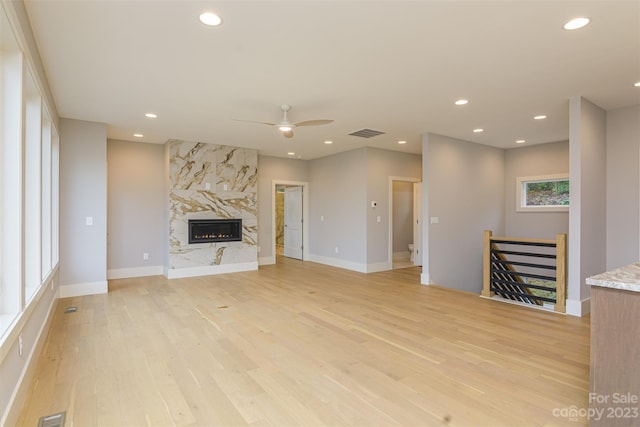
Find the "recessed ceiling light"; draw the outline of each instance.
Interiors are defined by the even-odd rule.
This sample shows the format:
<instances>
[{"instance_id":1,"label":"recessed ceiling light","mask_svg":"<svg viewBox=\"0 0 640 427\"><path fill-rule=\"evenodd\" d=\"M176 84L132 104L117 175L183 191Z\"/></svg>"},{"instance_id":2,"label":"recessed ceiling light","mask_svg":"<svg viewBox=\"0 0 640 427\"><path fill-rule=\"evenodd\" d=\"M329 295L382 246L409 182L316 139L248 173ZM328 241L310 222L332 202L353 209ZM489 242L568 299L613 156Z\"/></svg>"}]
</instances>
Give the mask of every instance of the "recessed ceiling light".
<instances>
[{"instance_id":1,"label":"recessed ceiling light","mask_svg":"<svg viewBox=\"0 0 640 427\"><path fill-rule=\"evenodd\" d=\"M332 144L333 142L334 141L327 140L323 142L326 144Z\"/></svg>"},{"instance_id":2,"label":"recessed ceiling light","mask_svg":"<svg viewBox=\"0 0 640 427\"><path fill-rule=\"evenodd\" d=\"M210 12L206 12L199 15L199 19L203 24L211 26L216 26L220 25L222 21L220 17L214 13Z\"/></svg>"},{"instance_id":3,"label":"recessed ceiling light","mask_svg":"<svg viewBox=\"0 0 640 427\"><path fill-rule=\"evenodd\" d=\"M517 145L518 144L522 144L526 142L525 140L521 139L522 140L517 140L515 141Z\"/></svg>"},{"instance_id":4,"label":"recessed ceiling light","mask_svg":"<svg viewBox=\"0 0 640 427\"><path fill-rule=\"evenodd\" d=\"M542 120L547 118L547 116L545 115L538 115L533 117L535 118L533 119L538 120Z\"/></svg>"},{"instance_id":5,"label":"recessed ceiling light","mask_svg":"<svg viewBox=\"0 0 640 427\"><path fill-rule=\"evenodd\" d=\"M633 85L636 87L640 87L640 80L639 82L637 82Z\"/></svg>"},{"instance_id":6,"label":"recessed ceiling light","mask_svg":"<svg viewBox=\"0 0 640 427\"><path fill-rule=\"evenodd\" d=\"M154 113L153 113L150 112L145 114L145 117L150 118L157 118L157 115Z\"/></svg>"},{"instance_id":7,"label":"recessed ceiling light","mask_svg":"<svg viewBox=\"0 0 640 427\"><path fill-rule=\"evenodd\" d=\"M290 156L294 156L296 154L293 152L288 152L287 154Z\"/></svg>"},{"instance_id":8,"label":"recessed ceiling light","mask_svg":"<svg viewBox=\"0 0 640 427\"><path fill-rule=\"evenodd\" d=\"M477 128L472 131L475 133L480 133L484 131L485 130L481 128Z\"/></svg>"},{"instance_id":9,"label":"recessed ceiling light","mask_svg":"<svg viewBox=\"0 0 640 427\"><path fill-rule=\"evenodd\" d=\"M469 101L466 99L460 99L456 101L455 100L455 105L461 106L462 105L466 105Z\"/></svg>"},{"instance_id":10,"label":"recessed ceiling light","mask_svg":"<svg viewBox=\"0 0 640 427\"><path fill-rule=\"evenodd\" d=\"M134 133L133 136L138 138L142 138L144 135L140 133Z\"/></svg>"},{"instance_id":11,"label":"recessed ceiling light","mask_svg":"<svg viewBox=\"0 0 640 427\"><path fill-rule=\"evenodd\" d=\"M583 17L579 17L571 20L564 24L563 28L566 30L574 30L579 29L585 26L590 23L590 19L588 18Z\"/></svg>"},{"instance_id":12,"label":"recessed ceiling light","mask_svg":"<svg viewBox=\"0 0 640 427\"><path fill-rule=\"evenodd\" d=\"M407 141L403 140L399 140L398 143L399 144L406 144Z\"/></svg>"}]
</instances>

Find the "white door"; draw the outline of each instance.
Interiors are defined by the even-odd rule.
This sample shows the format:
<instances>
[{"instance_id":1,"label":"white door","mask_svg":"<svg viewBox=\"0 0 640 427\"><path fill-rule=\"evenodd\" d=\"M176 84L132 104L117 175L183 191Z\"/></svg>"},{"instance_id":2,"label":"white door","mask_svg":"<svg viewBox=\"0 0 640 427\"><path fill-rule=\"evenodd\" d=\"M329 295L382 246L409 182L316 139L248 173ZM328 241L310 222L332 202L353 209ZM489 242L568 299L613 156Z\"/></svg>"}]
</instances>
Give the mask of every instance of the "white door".
<instances>
[{"instance_id":1,"label":"white door","mask_svg":"<svg viewBox=\"0 0 640 427\"><path fill-rule=\"evenodd\" d=\"M284 204L284 255L296 259L302 259L303 247L303 214L303 190L301 186L285 187Z\"/></svg>"},{"instance_id":2,"label":"white door","mask_svg":"<svg viewBox=\"0 0 640 427\"><path fill-rule=\"evenodd\" d=\"M414 265L418 266L422 266L422 183L418 182L413 184L413 218L414 216L413 225L414 261Z\"/></svg>"}]
</instances>

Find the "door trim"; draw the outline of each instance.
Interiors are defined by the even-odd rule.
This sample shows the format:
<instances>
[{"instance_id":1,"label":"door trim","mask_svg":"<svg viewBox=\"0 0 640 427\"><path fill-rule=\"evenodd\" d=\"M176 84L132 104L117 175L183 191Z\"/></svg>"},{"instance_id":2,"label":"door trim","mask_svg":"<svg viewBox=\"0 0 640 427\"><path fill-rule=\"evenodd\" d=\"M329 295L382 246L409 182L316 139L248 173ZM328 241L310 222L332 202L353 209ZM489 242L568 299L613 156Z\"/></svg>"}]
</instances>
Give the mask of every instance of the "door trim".
<instances>
[{"instance_id":1,"label":"door trim","mask_svg":"<svg viewBox=\"0 0 640 427\"><path fill-rule=\"evenodd\" d=\"M271 230L271 247L273 263L276 263L276 203L275 199L276 185L295 186L301 186L303 189L303 210L302 214L303 218L303 243L302 260L308 262L309 258L309 186L308 182L282 180L274 179L271 186L271 215L272 219Z\"/></svg>"},{"instance_id":2,"label":"door trim","mask_svg":"<svg viewBox=\"0 0 640 427\"><path fill-rule=\"evenodd\" d=\"M302 186L283 186L284 194L284 231L284 256L295 259L302 260L302 252L305 243L302 234L302 228L304 224L304 220L302 212L302 206L304 199L304 190ZM295 243L292 243L292 236L295 236Z\"/></svg>"},{"instance_id":3,"label":"door trim","mask_svg":"<svg viewBox=\"0 0 640 427\"><path fill-rule=\"evenodd\" d=\"M422 182L421 178L406 177L394 176L389 176L389 187L388 200L389 212L388 216L389 220L388 227L388 260L389 270L393 269L393 181L411 182L413 183Z\"/></svg>"}]
</instances>

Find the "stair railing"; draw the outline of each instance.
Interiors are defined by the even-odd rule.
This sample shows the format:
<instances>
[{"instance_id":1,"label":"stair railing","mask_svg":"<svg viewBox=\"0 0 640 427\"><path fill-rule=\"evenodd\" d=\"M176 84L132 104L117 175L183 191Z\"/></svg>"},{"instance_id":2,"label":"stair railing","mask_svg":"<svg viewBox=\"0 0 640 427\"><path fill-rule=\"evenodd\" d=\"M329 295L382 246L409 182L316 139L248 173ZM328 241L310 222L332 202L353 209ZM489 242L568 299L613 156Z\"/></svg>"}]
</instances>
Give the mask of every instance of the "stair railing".
<instances>
[{"instance_id":1,"label":"stair railing","mask_svg":"<svg viewBox=\"0 0 640 427\"><path fill-rule=\"evenodd\" d=\"M484 236L483 267L483 285L482 296L491 298L497 295L503 298L521 303L539 306L549 303L554 304L554 311L564 313L566 309L566 234L557 234L555 240L547 239L535 239L504 237L494 237L491 231L485 229Z\"/></svg>"}]
</instances>

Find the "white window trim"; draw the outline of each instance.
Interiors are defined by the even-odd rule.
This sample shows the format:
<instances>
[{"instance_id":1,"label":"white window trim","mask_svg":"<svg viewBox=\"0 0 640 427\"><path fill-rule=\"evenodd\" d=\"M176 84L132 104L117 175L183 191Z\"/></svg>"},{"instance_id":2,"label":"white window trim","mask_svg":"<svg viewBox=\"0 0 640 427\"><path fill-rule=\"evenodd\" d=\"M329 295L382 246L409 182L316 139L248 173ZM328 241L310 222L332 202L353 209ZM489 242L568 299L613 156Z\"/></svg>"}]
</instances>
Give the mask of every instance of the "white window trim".
<instances>
[{"instance_id":1,"label":"white window trim","mask_svg":"<svg viewBox=\"0 0 640 427\"><path fill-rule=\"evenodd\" d=\"M563 174L554 174L537 176L519 177L516 178L516 212L569 212L569 205L555 205L533 206L529 206L525 205L526 201L526 195L523 190L525 183L564 180L569 180L569 176L568 172Z\"/></svg>"}]
</instances>

